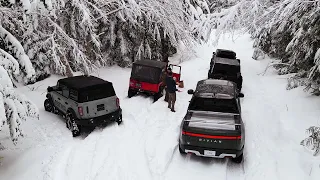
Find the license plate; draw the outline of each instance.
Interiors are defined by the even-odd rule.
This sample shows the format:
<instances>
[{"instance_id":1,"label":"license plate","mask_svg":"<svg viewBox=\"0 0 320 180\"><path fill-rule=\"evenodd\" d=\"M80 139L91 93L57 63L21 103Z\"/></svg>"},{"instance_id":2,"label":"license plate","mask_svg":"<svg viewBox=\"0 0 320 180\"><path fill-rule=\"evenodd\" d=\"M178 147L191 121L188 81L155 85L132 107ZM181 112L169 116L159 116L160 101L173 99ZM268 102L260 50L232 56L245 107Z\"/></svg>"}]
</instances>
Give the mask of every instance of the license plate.
<instances>
[{"instance_id":1,"label":"license plate","mask_svg":"<svg viewBox=\"0 0 320 180\"><path fill-rule=\"evenodd\" d=\"M216 152L215 151L205 150L204 151L204 155L213 156L215 156Z\"/></svg>"}]
</instances>

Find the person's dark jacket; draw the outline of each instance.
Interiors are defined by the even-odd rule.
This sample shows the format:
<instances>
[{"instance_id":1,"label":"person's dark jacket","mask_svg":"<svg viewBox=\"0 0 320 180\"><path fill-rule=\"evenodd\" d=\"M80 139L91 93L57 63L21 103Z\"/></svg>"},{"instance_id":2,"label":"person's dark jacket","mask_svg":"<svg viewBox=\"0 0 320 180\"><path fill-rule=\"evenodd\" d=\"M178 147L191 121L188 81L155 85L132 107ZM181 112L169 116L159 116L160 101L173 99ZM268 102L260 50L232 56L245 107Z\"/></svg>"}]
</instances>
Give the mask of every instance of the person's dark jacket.
<instances>
[{"instance_id":1,"label":"person's dark jacket","mask_svg":"<svg viewBox=\"0 0 320 180\"><path fill-rule=\"evenodd\" d=\"M167 91L170 93L175 93L175 92L179 90L176 88L176 83L174 79L173 78L173 77L168 76L166 77L166 81Z\"/></svg>"},{"instance_id":2,"label":"person's dark jacket","mask_svg":"<svg viewBox=\"0 0 320 180\"><path fill-rule=\"evenodd\" d=\"M239 89L240 92L242 88L243 79L241 75L240 74L240 78L239 76L236 83L237 85L238 90Z\"/></svg>"}]
</instances>

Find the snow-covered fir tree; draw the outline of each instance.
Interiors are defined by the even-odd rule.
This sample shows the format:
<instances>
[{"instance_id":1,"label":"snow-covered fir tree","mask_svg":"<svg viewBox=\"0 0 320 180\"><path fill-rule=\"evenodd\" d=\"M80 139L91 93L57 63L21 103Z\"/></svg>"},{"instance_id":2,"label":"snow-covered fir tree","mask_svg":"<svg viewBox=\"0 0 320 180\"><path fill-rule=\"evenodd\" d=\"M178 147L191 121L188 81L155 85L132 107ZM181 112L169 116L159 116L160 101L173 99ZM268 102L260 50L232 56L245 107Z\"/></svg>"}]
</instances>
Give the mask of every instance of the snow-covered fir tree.
<instances>
[{"instance_id":1,"label":"snow-covered fir tree","mask_svg":"<svg viewBox=\"0 0 320 180\"><path fill-rule=\"evenodd\" d=\"M313 155L315 156L319 154L320 150L320 127L317 127L313 126L307 129L307 133L310 134L307 138L301 141L301 145L302 145L308 148L313 151L314 151Z\"/></svg>"},{"instance_id":2,"label":"snow-covered fir tree","mask_svg":"<svg viewBox=\"0 0 320 180\"><path fill-rule=\"evenodd\" d=\"M22 133L19 124L28 117L39 117L36 107L23 96L18 94L14 89L15 83L30 84L42 79L53 73L72 77L75 70L87 74L98 67L116 64L124 67L129 66L133 61L143 58L167 61L169 56L175 53L178 46L182 43L190 49L197 43L207 39L211 26L208 6L205 0L94 0L0 0L0 30L1 82L0 91L2 95L0 101L4 111L1 115L1 125L9 125L12 139L15 143L17 139Z\"/></svg>"},{"instance_id":3,"label":"snow-covered fir tree","mask_svg":"<svg viewBox=\"0 0 320 180\"><path fill-rule=\"evenodd\" d=\"M30 117L33 118L38 118L38 110L36 106L24 96L20 94L14 89L13 82L17 81L25 84L35 81L35 74L36 74L29 57L26 53L20 41L12 34L18 34L22 32L20 28L24 28L27 21L27 16L31 11L31 2L26 0L21 2L2 0L0 8L1 17L0 18L0 132L5 126L9 127L11 138L15 145L19 137L23 135L20 125L22 121Z\"/></svg>"},{"instance_id":4,"label":"snow-covered fir tree","mask_svg":"<svg viewBox=\"0 0 320 180\"><path fill-rule=\"evenodd\" d=\"M255 50L253 56L254 60L266 55L279 60L273 66L278 70L279 74L283 74L294 73L295 75L288 79L287 89L291 89L300 86L306 86L305 90L311 90L312 94L320 95L320 5L320 0L309 1L299 0L280 0L276 1L260 0L239 0L235 5L230 7L222 18L218 27L218 35L226 31L241 28L252 34L252 38L255 40L254 45ZM313 149L315 156L319 151L319 128L315 127L311 127L307 130L312 135L300 143Z\"/></svg>"},{"instance_id":5,"label":"snow-covered fir tree","mask_svg":"<svg viewBox=\"0 0 320 180\"><path fill-rule=\"evenodd\" d=\"M268 55L281 61L281 65L275 66L279 71L279 74L296 73L294 77L290 78L288 82L288 90L300 86L306 86L306 90L312 90L312 93L316 94L320 94L320 78L319 74L320 56L320 1L307 1L297 0L295 1L285 1L278 3L272 13L272 18L267 19L267 25L262 27L255 35L255 46L257 50L261 50Z\"/></svg>"}]
</instances>

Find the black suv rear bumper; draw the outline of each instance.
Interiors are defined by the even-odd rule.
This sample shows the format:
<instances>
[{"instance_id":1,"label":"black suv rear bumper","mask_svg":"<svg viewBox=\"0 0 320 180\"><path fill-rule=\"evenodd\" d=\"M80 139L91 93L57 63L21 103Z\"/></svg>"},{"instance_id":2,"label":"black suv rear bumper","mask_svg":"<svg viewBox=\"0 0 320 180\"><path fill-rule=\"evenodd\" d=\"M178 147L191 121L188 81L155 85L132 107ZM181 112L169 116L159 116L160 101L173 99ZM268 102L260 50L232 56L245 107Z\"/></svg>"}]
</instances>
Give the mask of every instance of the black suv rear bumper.
<instances>
[{"instance_id":1,"label":"black suv rear bumper","mask_svg":"<svg viewBox=\"0 0 320 180\"><path fill-rule=\"evenodd\" d=\"M97 126L107 124L108 122L117 121L122 115L122 110L120 107L118 110L109 114L93 118L89 119L77 119L76 122L78 125L85 126Z\"/></svg>"},{"instance_id":2,"label":"black suv rear bumper","mask_svg":"<svg viewBox=\"0 0 320 180\"><path fill-rule=\"evenodd\" d=\"M241 150L231 149L219 149L204 147L195 146L183 144L182 145L179 141L179 147L183 152L188 153L192 153L198 156L210 157L217 158L221 158L230 157L235 158L243 154L243 151L244 147L241 148ZM210 151L214 153L206 153L205 155L205 151Z\"/></svg>"}]
</instances>

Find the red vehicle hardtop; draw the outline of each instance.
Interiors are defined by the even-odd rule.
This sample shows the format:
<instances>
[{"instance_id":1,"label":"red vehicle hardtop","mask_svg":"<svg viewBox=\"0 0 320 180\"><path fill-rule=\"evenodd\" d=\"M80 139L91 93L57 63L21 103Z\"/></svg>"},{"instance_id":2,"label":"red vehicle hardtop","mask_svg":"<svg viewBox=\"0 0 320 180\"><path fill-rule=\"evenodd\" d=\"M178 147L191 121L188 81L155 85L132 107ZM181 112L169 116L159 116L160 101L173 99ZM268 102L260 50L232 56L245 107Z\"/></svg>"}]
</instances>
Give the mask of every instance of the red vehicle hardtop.
<instances>
[{"instance_id":1,"label":"red vehicle hardtop","mask_svg":"<svg viewBox=\"0 0 320 180\"><path fill-rule=\"evenodd\" d=\"M128 94L129 99L130 98L140 92L154 96L154 101L158 100L163 94L164 86L162 83L161 78L166 70L168 66L169 65L165 62L158 61L154 60L140 60L133 63L132 68L130 79ZM180 80L180 72L178 73L173 73L173 76L176 77L176 81L179 82ZM169 67L174 67L170 63ZM181 68L180 66L180 70L181 72Z\"/></svg>"}]
</instances>

